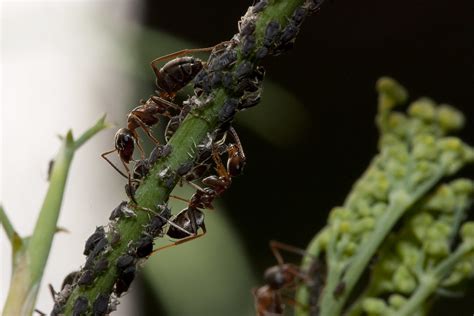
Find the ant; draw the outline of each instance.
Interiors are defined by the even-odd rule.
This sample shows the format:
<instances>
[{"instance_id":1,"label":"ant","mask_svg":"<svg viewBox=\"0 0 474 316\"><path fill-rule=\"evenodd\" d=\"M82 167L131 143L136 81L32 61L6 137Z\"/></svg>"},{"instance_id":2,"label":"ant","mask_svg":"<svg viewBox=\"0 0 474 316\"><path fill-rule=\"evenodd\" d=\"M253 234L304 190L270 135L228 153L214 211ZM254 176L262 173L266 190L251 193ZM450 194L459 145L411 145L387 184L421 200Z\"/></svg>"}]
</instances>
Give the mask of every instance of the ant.
<instances>
[{"instance_id":1,"label":"ant","mask_svg":"<svg viewBox=\"0 0 474 316\"><path fill-rule=\"evenodd\" d=\"M171 117L170 110L172 109L180 111L180 107L172 102L177 92L192 81L197 74L204 67L205 63L199 59L191 56L179 57L178 56L199 52L209 52L226 43L226 42L211 47L195 49L185 49L156 59L151 62L151 66L156 76L157 95L151 96L147 101L143 102L129 113L127 119L127 128L121 128L116 132L114 142L115 148L100 155L119 173L128 179L130 187L132 181L128 165L133 159L134 148L136 144L140 151L142 160L145 156L143 148L140 143L137 129L141 127L148 136L157 144L160 142L155 138L151 132L151 127L159 122L159 115ZM126 171L127 175L116 167L106 156L114 152L118 152L119 157ZM157 63L172 59L160 69L157 68Z\"/></svg>"},{"instance_id":2,"label":"ant","mask_svg":"<svg viewBox=\"0 0 474 316\"><path fill-rule=\"evenodd\" d=\"M215 198L223 194L231 186L231 178L240 174L244 167L246 159L239 139L235 130L230 126L229 131L232 135L236 143L228 146L227 151L227 168L223 165L219 152L219 145L214 146L212 152L212 157L216 165L215 168L217 175L212 175L203 179L201 182L209 187L202 188L192 182L188 182L197 189L189 201L177 196L171 196L183 201L188 202L188 206L182 210L170 221L173 225L169 227L166 234L171 238L179 240L156 249L153 253L201 237L207 233L204 221L204 214L201 209L213 209L212 203ZM198 234L200 228L202 233Z\"/></svg>"},{"instance_id":3,"label":"ant","mask_svg":"<svg viewBox=\"0 0 474 316\"><path fill-rule=\"evenodd\" d=\"M296 247L275 241L270 241L270 247L274 256L279 264L267 269L264 274L265 285L253 290L255 300L256 316L271 316L283 315L285 306L283 302L284 298L294 305L299 303L291 299L284 297L283 290L288 290L293 289L297 285L299 281L308 279L308 275L302 271L298 266L290 263L285 263L279 250L283 250L305 256L306 252L303 250Z\"/></svg>"}]
</instances>

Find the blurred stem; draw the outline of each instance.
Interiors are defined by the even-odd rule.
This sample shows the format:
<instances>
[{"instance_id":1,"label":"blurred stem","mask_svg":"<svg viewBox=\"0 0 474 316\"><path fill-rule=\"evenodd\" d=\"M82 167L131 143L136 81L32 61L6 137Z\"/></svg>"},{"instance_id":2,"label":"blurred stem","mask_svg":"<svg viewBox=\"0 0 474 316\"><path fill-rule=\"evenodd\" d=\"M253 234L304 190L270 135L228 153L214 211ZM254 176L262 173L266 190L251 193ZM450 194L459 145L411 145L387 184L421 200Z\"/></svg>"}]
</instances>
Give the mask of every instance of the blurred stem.
<instances>
[{"instance_id":1,"label":"blurred stem","mask_svg":"<svg viewBox=\"0 0 474 316\"><path fill-rule=\"evenodd\" d=\"M98 132L107 127L104 116L92 127L81 136L78 141L74 141L71 130L68 132L56 157L51 174L50 184L45 198L32 236L22 240L20 247L13 247L13 272L8 295L4 310L3 315L32 315L44 269L48 258L54 236L57 230L57 223L70 165L77 149Z\"/></svg>"}]
</instances>

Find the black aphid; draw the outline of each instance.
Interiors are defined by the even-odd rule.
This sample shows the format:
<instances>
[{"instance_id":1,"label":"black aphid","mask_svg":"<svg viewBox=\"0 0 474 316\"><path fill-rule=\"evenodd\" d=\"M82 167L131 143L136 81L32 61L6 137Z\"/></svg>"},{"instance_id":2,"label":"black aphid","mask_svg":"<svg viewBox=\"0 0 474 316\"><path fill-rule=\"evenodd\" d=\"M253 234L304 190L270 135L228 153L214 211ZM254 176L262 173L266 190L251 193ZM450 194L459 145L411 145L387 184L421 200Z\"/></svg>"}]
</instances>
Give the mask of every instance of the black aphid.
<instances>
[{"instance_id":1,"label":"black aphid","mask_svg":"<svg viewBox=\"0 0 474 316\"><path fill-rule=\"evenodd\" d=\"M88 302L87 298L83 296L79 296L75 302L73 308L73 316L78 316L85 315L87 311L88 307Z\"/></svg>"},{"instance_id":2,"label":"black aphid","mask_svg":"<svg viewBox=\"0 0 474 316\"><path fill-rule=\"evenodd\" d=\"M105 232L104 227L100 226L98 227L97 227L94 233L88 238L86 242L84 251L84 255L89 255L99 241L105 238Z\"/></svg>"},{"instance_id":3,"label":"black aphid","mask_svg":"<svg viewBox=\"0 0 474 316\"><path fill-rule=\"evenodd\" d=\"M108 295L103 294L99 294L93 303L92 307L92 311L94 316L101 316L105 315L108 311L108 306L110 298L110 296Z\"/></svg>"}]
</instances>

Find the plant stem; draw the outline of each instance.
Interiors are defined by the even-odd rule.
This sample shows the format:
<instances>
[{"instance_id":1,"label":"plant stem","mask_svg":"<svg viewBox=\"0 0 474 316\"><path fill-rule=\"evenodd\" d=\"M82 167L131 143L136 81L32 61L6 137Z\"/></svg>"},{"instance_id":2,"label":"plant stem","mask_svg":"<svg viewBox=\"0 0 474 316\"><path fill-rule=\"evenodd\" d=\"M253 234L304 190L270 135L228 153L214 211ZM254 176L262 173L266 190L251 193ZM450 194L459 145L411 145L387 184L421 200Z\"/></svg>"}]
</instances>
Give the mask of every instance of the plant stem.
<instances>
[{"instance_id":1,"label":"plant stem","mask_svg":"<svg viewBox=\"0 0 474 316\"><path fill-rule=\"evenodd\" d=\"M48 258L54 236L57 230L57 223L70 165L74 156L75 151L83 144L93 136L107 126L104 121L106 117L103 117L92 127L87 131L75 142L73 139L71 131L68 132L56 157L53 168L51 173L50 184L45 198L32 236L27 239L23 239L23 245L20 250L13 254L14 259L13 272L8 295L4 310L4 315L32 315L44 269Z\"/></svg>"},{"instance_id":2,"label":"plant stem","mask_svg":"<svg viewBox=\"0 0 474 316\"><path fill-rule=\"evenodd\" d=\"M145 208L157 211L157 206L167 201L171 191L178 181L176 174L177 169L184 164L194 161L196 154L196 145L202 143L208 134L213 132L220 126L219 115L226 101L235 97L227 90L220 86L212 89L207 94L209 98L205 100L205 106L193 109L187 116L167 144L171 149L171 153L157 162L140 185L135 195L135 199L138 205L135 209L136 216L119 220L113 223L114 229L120 236L120 242L102 255L110 264L107 270L96 277L92 285L88 287L80 286L75 286L64 307L64 312L68 314L72 313L74 304L79 297L86 298L90 306L99 294L110 295L118 276L116 265L118 257L129 252L129 245L137 241L143 233L145 227L149 222L149 214L139 210ZM253 52L245 57L241 53L241 43L237 43L236 49L238 53L238 59L228 72L232 73L244 62L250 63L253 68L258 64L254 54L262 45L267 26L272 21L278 21L282 28L286 25L297 7L303 4L305 0L282 0L280 1L270 1L263 11L258 15L255 32L256 44ZM165 172L173 176L171 182L165 183L159 177ZM200 97L202 102L204 97Z\"/></svg>"},{"instance_id":3,"label":"plant stem","mask_svg":"<svg viewBox=\"0 0 474 316\"><path fill-rule=\"evenodd\" d=\"M472 245L466 244L462 244L455 252L447 257L432 270L425 273L420 277L420 282L417 289L410 298L403 306L403 307L394 314L394 316L409 316L419 309L429 296L435 292L438 286L443 280L452 270L455 265L469 252L472 251Z\"/></svg>"},{"instance_id":4,"label":"plant stem","mask_svg":"<svg viewBox=\"0 0 474 316\"><path fill-rule=\"evenodd\" d=\"M14 235L18 234L17 233L7 215L4 210L3 206L1 204L0 206L0 223L1 223L10 242L13 243Z\"/></svg>"},{"instance_id":5,"label":"plant stem","mask_svg":"<svg viewBox=\"0 0 474 316\"><path fill-rule=\"evenodd\" d=\"M428 181L416 188L416 190L410 193L402 191L393 198L384 214L377 223L375 228L370 237L351 261L343 278L345 285L345 291L338 299L334 299L333 293L337 284L333 284L332 287L327 287L324 292L321 302L321 315L326 316L339 315L353 289L363 272L369 262L374 255L378 248L395 224L406 211L440 180L444 173L440 168ZM331 269L328 274L331 275Z\"/></svg>"}]
</instances>

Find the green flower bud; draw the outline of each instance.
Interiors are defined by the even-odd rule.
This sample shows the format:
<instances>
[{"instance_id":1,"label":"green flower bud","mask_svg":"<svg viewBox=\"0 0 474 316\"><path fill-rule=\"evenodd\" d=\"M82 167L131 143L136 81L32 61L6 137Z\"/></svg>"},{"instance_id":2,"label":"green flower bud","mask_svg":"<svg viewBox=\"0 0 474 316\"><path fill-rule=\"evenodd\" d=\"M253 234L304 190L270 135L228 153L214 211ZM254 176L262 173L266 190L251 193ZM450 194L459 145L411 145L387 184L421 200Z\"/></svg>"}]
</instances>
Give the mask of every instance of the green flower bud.
<instances>
[{"instance_id":1,"label":"green flower bud","mask_svg":"<svg viewBox=\"0 0 474 316\"><path fill-rule=\"evenodd\" d=\"M390 99L391 105L388 104L380 107L389 107L385 109L389 110L396 104L400 104L405 102L408 97L408 94L405 88L392 78L387 77L383 77L378 80L376 84L376 88L379 94L383 95Z\"/></svg>"},{"instance_id":2,"label":"green flower bud","mask_svg":"<svg viewBox=\"0 0 474 316\"><path fill-rule=\"evenodd\" d=\"M392 133L398 137L403 139L407 136L408 126L408 121L405 115L404 115L400 113L391 113L388 118L388 127L391 133Z\"/></svg>"},{"instance_id":3,"label":"green flower bud","mask_svg":"<svg viewBox=\"0 0 474 316\"><path fill-rule=\"evenodd\" d=\"M435 139L432 135L428 134L422 134L415 137L412 152L413 157L418 160L436 160L438 156L438 150L435 143Z\"/></svg>"},{"instance_id":4,"label":"green flower bud","mask_svg":"<svg viewBox=\"0 0 474 316\"><path fill-rule=\"evenodd\" d=\"M371 207L371 210L373 217L377 218L382 215L387 208L387 204L382 202L379 202L375 204Z\"/></svg>"},{"instance_id":5,"label":"green flower bud","mask_svg":"<svg viewBox=\"0 0 474 316\"><path fill-rule=\"evenodd\" d=\"M342 207L334 207L331 211L329 217L329 222L332 223L336 220L346 220L351 218L352 217L351 212L349 209Z\"/></svg>"},{"instance_id":6,"label":"green flower bud","mask_svg":"<svg viewBox=\"0 0 474 316\"><path fill-rule=\"evenodd\" d=\"M362 304L364 311L370 315L383 315L387 312L388 308L386 304L382 299L374 298L365 298Z\"/></svg>"},{"instance_id":7,"label":"green flower bud","mask_svg":"<svg viewBox=\"0 0 474 316\"><path fill-rule=\"evenodd\" d=\"M407 300L404 296L397 294L391 294L388 300L390 305L394 307L394 309L398 310L399 309L405 304Z\"/></svg>"},{"instance_id":8,"label":"green flower bud","mask_svg":"<svg viewBox=\"0 0 474 316\"><path fill-rule=\"evenodd\" d=\"M413 233L419 241L422 241L425 237L428 228L432 223L434 220L432 216L430 214L426 213L421 213L416 215L411 219L410 224L411 229Z\"/></svg>"},{"instance_id":9,"label":"green flower bud","mask_svg":"<svg viewBox=\"0 0 474 316\"><path fill-rule=\"evenodd\" d=\"M408 111L409 115L413 117L418 118L422 120L430 122L433 121L436 115L435 107L435 103L431 100L427 98L422 98L414 102L409 106Z\"/></svg>"},{"instance_id":10,"label":"green flower bud","mask_svg":"<svg viewBox=\"0 0 474 316\"><path fill-rule=\"evenodd\" d=\"M452 189L451 185L442 184L444 185L439 186L435 193L431 196L427 202L425 207L430 210L434 210L447 213L452 213L456 206L457 198L454 193Z\"/></svg>"},{"instance_id":11,"label":"green flower bud","mask_svg":"<svg viewBox=\"0 0 474 316\"><path fill-rule=\"evenodd\" d=\"M437 239L433 240L427 240L423 243L425 248L425 252L430 256L435 257L443 257L448 255L449 253L449 246L447 242L443 240Z\"/></svg>"},{"instance_id":12,"label":"green flower bud","mask_svg":"<svg viewBox=\"0 0 474 316\"><path fill-rule=\"evenodd\" d=\"M461 227L461 234L460 232L463 241L467 241L474 242L474 222L465 222Z\"/></svg>"},{"instance_id":13,"label":"green flower bud","mask_svg":"<svg viewBox=\"0 0 474 316\"><path fill-rule=\"evenodd\" d=\"M396 271L395 272L392 280L394 284L396 289L400 292L404 294L409 294L413 292L416 288L417 284L415 277L413 276L405 265L400 265Z\"/></svg>"},{"instance_id":14,"label":"green flower bud","mask_svg":"<svg viewBox=\"0 0 474 316\"><path fill-rule=\"evenodd\" d=\"M397 253L400 257L404 265L411 266L417 263L418 260L420 255L419 250L415 244L411 242L407 241L399 241L396 245L396 249Z\"/></svg>"},{"instance_id":15,"label":"green flower bud","mask_svg":"<svg viewBox=\"0 0 474 316\"><path fill-rule=\"evenodd\" d=\"M448 105L441 105L438 109L437 114L437 118L440 125L442 129L446 132L457 130L463 127L464 123L464 118L463 114L454 108Z\"/></svg>"},{"instance_id":16,"label":"green flower bud","mask_svg":"<svg viewBox=\"0 0 474 316\"><path fill-rule=\"evenodd\" d=\"M450 184L450 185L455 194L472 196L474 192L474 182L468 179L458 179L454 181Z\"/></svg>"}]
</instances>

